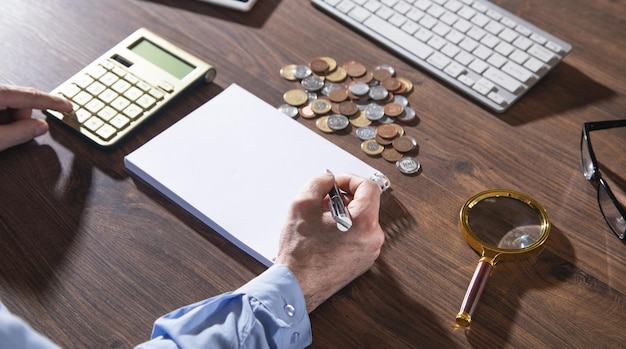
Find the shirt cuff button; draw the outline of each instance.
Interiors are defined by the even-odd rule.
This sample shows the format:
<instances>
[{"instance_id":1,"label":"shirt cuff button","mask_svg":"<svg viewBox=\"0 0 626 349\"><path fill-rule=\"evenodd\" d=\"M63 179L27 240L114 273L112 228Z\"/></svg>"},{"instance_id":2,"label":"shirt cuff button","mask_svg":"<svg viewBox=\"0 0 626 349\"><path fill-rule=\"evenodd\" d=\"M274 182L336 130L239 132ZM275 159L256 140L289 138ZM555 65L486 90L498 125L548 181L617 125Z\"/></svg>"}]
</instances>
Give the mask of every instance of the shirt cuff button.
<instances>
[{"instance_id":1,"label":"shirt cuff button","mask_svg":"<svg viewBox=\"0 0 626 349\"><path fill-rule=\"evenodd\" d=\"M290 317L293 317L295 314L295 307L290 304L286 304L284 307L285 314Z\"/></svg>"}]
</instances>

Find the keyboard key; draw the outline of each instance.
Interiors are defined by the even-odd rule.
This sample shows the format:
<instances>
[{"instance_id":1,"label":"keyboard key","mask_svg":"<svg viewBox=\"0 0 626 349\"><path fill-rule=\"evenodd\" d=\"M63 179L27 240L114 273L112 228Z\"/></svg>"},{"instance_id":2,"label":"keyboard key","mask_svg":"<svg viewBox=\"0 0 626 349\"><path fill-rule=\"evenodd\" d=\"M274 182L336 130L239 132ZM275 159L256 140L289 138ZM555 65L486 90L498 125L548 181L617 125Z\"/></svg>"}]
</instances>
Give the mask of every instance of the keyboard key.
<instances>
[{"instance_id":1,"label":"keyboard key","mask_svg":"<svg viewBox=\"0 0 626 349\"><path fill-rule=\"evenodd\" d=\"M521 87L521 83L504 73L496 69L492 68L488 68L483 74L484 77L492 81L501 86L510 92L514 94L520 91Z\"/></svg>"},{"instance_id":2,"label":"keyboard key","mask_svg":"<svg viewBox=\"0 0 626 349\"><path fill-rule=\"evenodd\" d=\"M387 22L376 16L372 16L363 22L367 27L383 35L391 40L398 45L405 48L408 51L414 54L421 59L425 59L432 54L434 50L414 37L407 34L400 29L395 27Z\"/></svg>"}]
</instances>

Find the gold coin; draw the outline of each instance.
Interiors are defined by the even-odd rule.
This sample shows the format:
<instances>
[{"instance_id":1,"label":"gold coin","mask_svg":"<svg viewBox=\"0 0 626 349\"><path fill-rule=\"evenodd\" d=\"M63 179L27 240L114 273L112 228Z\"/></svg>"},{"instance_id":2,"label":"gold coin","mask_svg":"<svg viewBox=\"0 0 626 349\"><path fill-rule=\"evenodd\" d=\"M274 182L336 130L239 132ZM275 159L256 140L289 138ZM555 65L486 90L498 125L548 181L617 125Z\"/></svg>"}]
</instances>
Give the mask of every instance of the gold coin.
<instances>
[{"instance_id":1,"label":"gold coin","mask_svg":"<svg viewBox=\"0 0 626 349\"><path fill-rule=\"evenodd\" d=\"M342 67L337 66L335 70L330 73L326 75L326 79L329 81L337 83L345 80L347 76L347 73L343 67Z\"/></svg>"},{"instance_id":2,"label":"gold coin","mask_svg":"<svg viewBox=\"0 0 626 349\"><path fill-rule=\"evenodd\" d=\"M404 87L404 91L401 93L407 93L411 92L413 88L413 84L409 79L402 77L398 77L397 80L401 82Z\"/></svg>"},{"instance_id":3,"label":"gold coin","mask_svg":"<svg viewBox=\"0 0 626 349\"><path fill-rule=\"evenodd\" d=\"M403 154L399 152L395 149L391 147L387 148L385 148L382 153L382 157L386 160L390 162L396 162L402 158Z\"/></svg>"},{"instance_id":4,"label":"gold coin","mask_svg":"<svg viewBox=\"0 0 626 349\"><path fill-rule=\"evenodd\" d=\"M316 124L317 128L326 133L333 133L334 131L328 125L328 116L322 116L316 120Z\"/></svg>"},{"instance_id":5,"label":"gold coin","mask_svg":"<svg viewBox=\"0 0 626 349\"><path fill-rule=\"evenodd\" d=\"M288 80L293 81L297 80L294 73L295 73L296 64L290 64L283 66L280 70L280 74L284 79Z\"/></svg>"},{"instance_id":6,"label":"gold coin","mask_svg":"<svg viewBox=\"0 0 626 349\"><path fill-rule=\"evenodd\" d=\"M308 100L308 96L306 92L302 90L298 89L293 89L284 93L283 98L284 101L288 104L294 106L300 106L304 104Z\"/></svg>"},{"instance_id":7,"label":"gold coin","mask_svg":"<svg viewBox=\"0 0 626 349\"><path fill-rule=\"evenodd\" d=\"M358 128L358 127L362 127L371 125L372 122L365 116L365 112L364 111L360 111L360 112L350 117L349 118L349 122L354 126Z\"/></svg>"},{"instance_id":8,"label":"gold coin","mask_svg":"<svg viewBox=\"0 0 626 349\"><path fill-rule=\"evenodd\" d=\"M362 141L361 145L361 149L367 154L371 156L374 156L379 155L383 152L384 148L384 147L379 144L374 140L370 140Z\"/></svg>"},{"instance_id":9,"label":"gold coin","mask_svg":"<svg viewBox=\"0 0 626 349\"><path fill-rule=\"evenodd\" d=\"M392 139L398 135L398 129L392 124L384 124L377 127L377 134L381 136L380 137L388 139Z\"/></svg>"},{"instance_id":10,"label":"gold coin","mask_svg":"<svg viewBox=\"0 0 626 349\"><path fill-rule=\"evenodd\" d=\"M315 114L320 115L328 113L331 109L331 102L325 99L318 98L310 103L311 109Z\"/></svg>"}]
</instances>

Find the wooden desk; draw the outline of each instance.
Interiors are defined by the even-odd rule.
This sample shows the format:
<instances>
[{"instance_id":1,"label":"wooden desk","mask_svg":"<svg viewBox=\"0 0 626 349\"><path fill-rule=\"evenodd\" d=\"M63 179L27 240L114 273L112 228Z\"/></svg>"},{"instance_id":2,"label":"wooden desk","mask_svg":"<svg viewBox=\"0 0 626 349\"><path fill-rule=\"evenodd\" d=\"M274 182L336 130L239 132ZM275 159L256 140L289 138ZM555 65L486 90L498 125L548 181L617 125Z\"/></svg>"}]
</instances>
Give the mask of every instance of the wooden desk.
<instances>
[{"instance_id":1,"label":"wooden desk","mask_svg":"<svg viewBox=\"0 0 626 349\"><path fill-rule=\"evenodd\" d=\"M306 0L289 1L263 0L248 15L184 0L127 1L46 0L34 1L5 0L0 15L0 82L52 89L140 26L147 27L217 66L218 76L213 84L194 89L114 151L100 151L53 123L49 134L0 154L0 300L64 348L127 348L148 339L153 321L161 315L186 304L236 288L262 271L263 267L154 191L135 182L123 169L123 157L234 82L277 106L283 93L294 85L278 75L283 64L308 62L313 56L328 55L340 62L356 59L370 67L387 62L416 85L408 100L417 110L420 122L406 130L418 140L422 174L405 177L389 162L363 154L354 135L323 135L389 175L394 189L384 195L380 219L388 238L376 267L330 299L311 315L315 348L501 348L623 347L626 338L623 316L626 311L626 246L609 230L598 208L595 188L582 177L579 161L581 126L586 121L623 118L626 107L626 24L626 7L615 1L496 0L501 6L573 44L572 54L505 115L493 115L435 79L313 8ZM480 302L470 332L455 326L454 319L478 259L458 231L458 211L466 199L481 190L498 187L512 188L531 195L545 206L554 225L545 251L533 260L497 265ZM601 163L617 185L626 190L626 128L591 135ZM318 133L313 122L299 120Z\"/></svg>"}]
</instances>

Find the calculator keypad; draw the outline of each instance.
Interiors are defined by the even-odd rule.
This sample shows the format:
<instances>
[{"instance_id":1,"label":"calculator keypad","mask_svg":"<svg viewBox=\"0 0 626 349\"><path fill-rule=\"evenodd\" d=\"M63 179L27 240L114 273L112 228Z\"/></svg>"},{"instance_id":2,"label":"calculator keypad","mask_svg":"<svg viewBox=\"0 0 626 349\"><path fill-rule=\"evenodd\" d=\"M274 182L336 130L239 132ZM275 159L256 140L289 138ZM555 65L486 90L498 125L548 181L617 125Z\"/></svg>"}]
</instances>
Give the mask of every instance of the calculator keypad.
<instances>
[{"instance_id":1,"label":"calculator keypad","mask_svg":"<svg viewBox=\"0 0 626 349\"><path fill-rule=\"evenodd\" d=\"M168 89L159 90L118 65L108 60L104 60L90 67L85 73L68 80L60 89L59 93L72 101L74 108L74 113L79 126L88 130L103 141L109 141L143 115L156 106L158 102L163 100L166 96Z\"/></svg>"}]
</instances>

